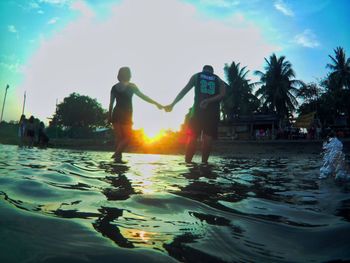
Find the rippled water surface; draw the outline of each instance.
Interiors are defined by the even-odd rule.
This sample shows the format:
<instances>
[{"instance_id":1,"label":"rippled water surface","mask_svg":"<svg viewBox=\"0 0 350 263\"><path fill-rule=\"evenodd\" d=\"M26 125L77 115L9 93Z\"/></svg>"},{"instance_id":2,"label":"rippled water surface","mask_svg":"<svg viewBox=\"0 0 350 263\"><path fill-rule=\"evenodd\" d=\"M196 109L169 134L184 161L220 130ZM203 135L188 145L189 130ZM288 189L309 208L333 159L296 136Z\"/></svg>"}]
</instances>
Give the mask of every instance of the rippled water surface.
<instances>
[{"instance_id":1,"label":"rippled water surface","mask_svg":"<svg viewBox=\"0 0 350 263\"><path fill-rule=\"evenodd\" d=\"M212 166L187 165L183 163L183 156L134 154L126 154L127 165L116 165L110 160L111 153L49 149L20 149L14 146L0 145L0 262L200 262L322 262L350 260L350 184L337 184L331 179L321 181L317 179L321 163L319 155L297 156L281 159L246 158L231 156L211 157Z\"/></svg>"}]
</instances>

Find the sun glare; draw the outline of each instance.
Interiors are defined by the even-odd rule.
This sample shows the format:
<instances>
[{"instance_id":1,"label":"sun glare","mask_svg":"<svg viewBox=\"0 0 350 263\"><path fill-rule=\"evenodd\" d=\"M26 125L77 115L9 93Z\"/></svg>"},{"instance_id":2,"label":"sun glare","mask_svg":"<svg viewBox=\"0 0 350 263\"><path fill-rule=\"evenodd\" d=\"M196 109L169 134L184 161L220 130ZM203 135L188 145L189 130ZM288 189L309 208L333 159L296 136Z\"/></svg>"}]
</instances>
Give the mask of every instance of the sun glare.
<instances>
[{"instance_id":1,"label":"sun glare","mask_svg":"<svg viewBox=\"0 0 350 263\"><path fill-rule=\"evenodd\" d=\"M166 130L162 129L159 131L145 131L145 129L140 129L142 136L142 141L147 144L151 144L156 142L162 139L166 134Z\"/></svg>"}]
</instances>

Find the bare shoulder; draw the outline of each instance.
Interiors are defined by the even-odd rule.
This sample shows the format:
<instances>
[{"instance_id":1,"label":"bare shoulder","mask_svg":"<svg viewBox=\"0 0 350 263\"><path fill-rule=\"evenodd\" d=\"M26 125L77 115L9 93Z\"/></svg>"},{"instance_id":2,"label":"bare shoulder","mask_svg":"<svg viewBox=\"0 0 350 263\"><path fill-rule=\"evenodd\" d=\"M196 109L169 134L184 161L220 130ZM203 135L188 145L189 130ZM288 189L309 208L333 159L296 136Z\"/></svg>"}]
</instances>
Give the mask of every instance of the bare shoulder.
<instances>
[{"instance_id":1,"label":"bare shoulder","mask_svg":"<svg viewBox=\"0 0 350 263\"><path fill-rule=\"evenodd\" d=\"M188 84L190 85L194 85L197 79L199 73L196 73L192 75L190 79Z\"/></svg>"},{"instance_id":2,"label":"bare shoulder","mask_svg":"<svg viewBox=\"0 0 350 263\"><path fill-rule=\"evenodd\" d=\"M132 83L129 83L128 87L129 86L132 90L133 88L134 93L135 92L139 90L136 84Z\"/></svg>"},{"instance_id":3,"label":"bare shoulder","mask_svg":"<svg viewBox=\"0 0 350 263\"><path fill-rule=\"evenodd\" d=\"M119 83L116 83L116 84L112 86L111 92L120 91L120 90L122 87L121 83L117 82Z\"/></svg>"}]
</instances>

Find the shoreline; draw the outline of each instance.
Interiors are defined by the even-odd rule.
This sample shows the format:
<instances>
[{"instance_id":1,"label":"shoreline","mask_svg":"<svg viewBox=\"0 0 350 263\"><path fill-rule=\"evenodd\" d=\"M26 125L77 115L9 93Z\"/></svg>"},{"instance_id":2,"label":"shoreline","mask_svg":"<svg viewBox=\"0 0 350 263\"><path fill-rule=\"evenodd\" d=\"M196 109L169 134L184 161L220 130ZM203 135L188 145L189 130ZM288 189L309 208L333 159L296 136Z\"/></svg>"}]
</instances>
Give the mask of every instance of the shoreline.
<instances>
[{"instance_id":1,"label":"shoreline","mask_svg":"<svg viewBox=\"0 0 350 263\"><path fill-rule=\"evenodd\" d=\"M257 157L282 157L280 158L303 155L319 155L322 151L322 140L277 140L247 141L237 141L221 139L214 142L213 145L212 155L217 155ZM94 151L100 151L113 152L114 143L110 141L104 141L93 139L52 139L48 148ZM185 151L185 144L171 144L163 145L159 144L155 145L145 145L131 144L126 152L130 153L161 154L174 154L183 155ZM342 139L344 153L349 154L350 152L350 139ZM0 144L8 144L17 145L12 141L7 141L0 140ZM200 143L198 143L197 154L200 153Z\"/></svg>"}]
</instances>

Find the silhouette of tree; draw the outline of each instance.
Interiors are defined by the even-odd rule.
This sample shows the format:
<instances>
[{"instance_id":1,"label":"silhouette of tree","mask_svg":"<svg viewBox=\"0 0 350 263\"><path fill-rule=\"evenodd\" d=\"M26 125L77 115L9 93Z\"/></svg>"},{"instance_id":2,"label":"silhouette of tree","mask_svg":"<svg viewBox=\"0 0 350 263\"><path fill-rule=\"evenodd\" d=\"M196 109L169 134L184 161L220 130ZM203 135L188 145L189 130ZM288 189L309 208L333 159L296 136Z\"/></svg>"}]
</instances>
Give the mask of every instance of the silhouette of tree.
<instances>
[{"instance_id":1,"label":"silhouette of tree","mask_svg":"<svg viewBox=\"0 0 350 263\"><path fill-rule=\"evenodd\" d=\"M329 79L331 86L329 87L333 90L340 90L346 88L350 89L350 58L346 58L345 50L341 47L337 47L334 51L335 53L335 57L329 55L332 61L332 64L328 63L326 67L330 69L332 71L329 75Z\"/></svg>"},{"instance_id":2,"label":"silhouette of tree","mask_svg":"<svg viewBox=\"0 0 350 263\"><path fill-rule=\"evenodd\" d=\"M252 90L254 86L254 83L250 83L250 79L247 79L247 75L250 71L245 68L247 67L240 68L240 63L231 62L233 63L231 65L225 64L224 71L229 84L227 88L227 92L225 97L222 103L222 111L225 119L232 117L234 115L244 115L251 114L257 111L260 105L260 101L256 96L252 94Z\"/></svg>"},{"instance_id":3,"label":"silhouette of tree","mask_svg":"<svg viewBox=\"0 0 350 263\"><path fill-rule=\"evenodd\" d=\"M272 54L268 60L265 58L267 64L265 67L265 72L255 71L255 74L260 77L260 81L255 83L261 87L256 91L256 95L261 98L263 103L263 107L266 107L271 113L276 112L280 118L288 118L293 111L295 110L298 103L295 96L297 92L297 87L303 85L302 81L294 79L295 77L295 73L290 62L285 59L285 55L278 58L275 54Z\"/></svg>"},{"instance_id":4,"label":"silhouette of tree","mask_svg":"<svg viewBox=\"0 0 350 263\"><path fill-rule=\"evenodd\" d=\"M324 127L334 124L337 117L346 115L349 116L350 114L350 89L339 88L335 88L334 83L332 78L328 75L325 79L321 80L319 84L320 87L313 83L307 85L300 88L298 92L298 97L304 98L304 102L300 106L297 112L302 115L315 111L317 112L317 115L321 122Z\"/></svg>"},{"instance_id":5,"label":"silhouette of tree","mask_svg":"<svg viewBox=\"0 0 350 263\"><path fill-rule=\"evenodd\" d=\"M318 115L323 125L330 125L334 124L335 120L338 116L350 115L350 58L346 58L345 50L341 47L338 47L334 49L335 56L329 55L331 62L325 66L330 69L330 71L326 78L320 81L319 85L323 88L324 92L321 95L318 90L317 85L313 83L304 85L298 90L297 97L304 99L303 104L299 107L298 112L300 114L305 114L316 110Z\"/></svg>"},{"instance_id":6,"label":"silhouette of tree","mask_svg":"<svg viewBox=\"0 0 350 263\"><path fill-rule=\"evenodd\" d=\"M68 97L64 98L63 102L57 105L57 111L53 117L53 118L58 125L63 126L70 128L84 128L91 129L97 127L105 126L106 112L96 100L91 98L87 96L81 95L77 93L71 93Z\"/></svg>"},{"instance_id":7,"label":"silhouette of tree","mask_svg":"<svg viewBox=\"0 0 350 263\"><path fill-rule=\"evenodd\" d=\"M316 112L317 116L319 119L323 127L325 127L334 122L333 114L334 110L331 103L332 99L328 94L324 93L318 99L307 101L301 104L297 111L298 115L302 115L317 111Z\"/></svg>"},{"instance_id":8,"label":"silhouette of tree","mask_svg":"<svg viewBox=\"0 0 350 263\"><path fill-rule=\"evenodd\" d=\"M313 83L304 84L300 87L296 93L296 97L299 98L303 99L304 102L308 103L312 101L318 100L321 94L321 89L317 84L312 82Z\"/></svg>"}]
</instances>

